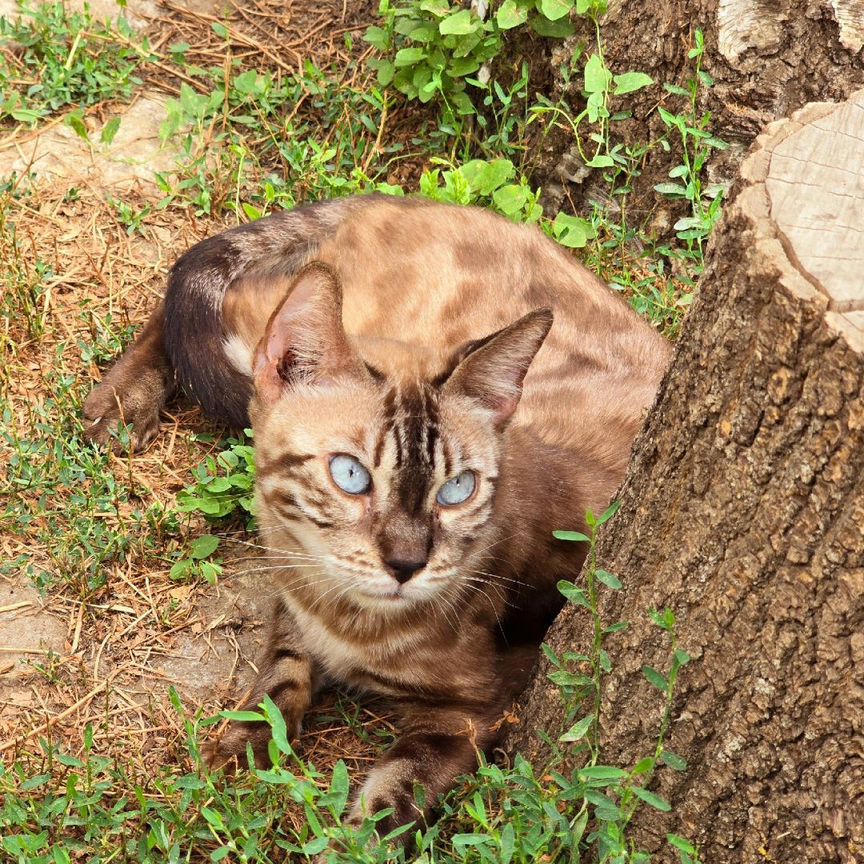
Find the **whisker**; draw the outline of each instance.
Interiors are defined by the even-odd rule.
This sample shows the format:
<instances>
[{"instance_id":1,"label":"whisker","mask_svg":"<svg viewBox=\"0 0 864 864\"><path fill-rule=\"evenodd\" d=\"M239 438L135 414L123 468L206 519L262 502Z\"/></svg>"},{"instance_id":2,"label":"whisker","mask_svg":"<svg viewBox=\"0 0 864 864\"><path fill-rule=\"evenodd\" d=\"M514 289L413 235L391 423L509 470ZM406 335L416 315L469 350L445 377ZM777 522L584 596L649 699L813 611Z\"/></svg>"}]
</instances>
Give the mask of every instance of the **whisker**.
<instances>
[{"instance_id":1,"label":"whisker","mask_svg":"<svg viewBox=\"0 0 864 864\"><path fill-rule=\"evenodd\" d=\"M516 531L477 550L474 550L473 554L480 555L490 549L507 541L512 539L518 535L528 533L521 531Z\"/></svg>"},{"instance_id":2,"label":"whisker","mask_svg":"<svg viewBox=\"0 0 864 864\"><path fill-rule=\"evenodd\" d=\"M492 562L503 565L509 569L517 579L520 575L520 572L512 562L510 559L501 557L496 555L484 555L484 561Z\"/></svg>"},{"instance_id":3,"label":"whisker","mask_svg":"<svg viewBox=\"0 0 864 864\"><path fill-rule=\"evenodd\" d=\"M292 550L245 541L234 538L223 538L230 542L231 542L253 548L290 555L302 555L306 553L299 553Z\"/></svg>"},{"instance_id":4,"label":"whisker","mask_svg":"<svg viewBox=\"0 0 864 864\"><path fill-rule=\"evenodd\" d=\"M458 623L460 619L459 608L454 601L459 599L458 592L455 597L451 599L448 594L448 588L455 591L459 587L455 585L451 580L447 580L447 583L442 591L436 595L444 602L446 602L448 607L452 610L457 623L457 627L454 627L454 632L458 632Z\"/></svg>"},{"instance_id":5,"label":"whisker","mask_svg":"<svg viewBox=\"0 0 864 864\"><path fill-rule=\"evenodd\" d=\"M357 581L352 579L347 581L343 586L338 585L335 587L342 587L341 591L330 599L329 603L322 609L322 613L335 606L337 602L343 598L350 590L357 587ZM313 605L313 608L326 596L333 590L331 589L318 598Z\"/></svg>"},{"instance_id":6,"label":"whisker","mask_svg":"<svg viewBox=\"0 0 864 864\"><path fill-rule=\"evenodd\" d=\"M283 596L286 590L289 591L298 587L306 589L312 588L330 582L330 579L323 579L311 582L304 582L298 577L285 584L283 584L271 590L267 590L260 594L258 599L265 602L273 598ZM304 578L313 574L299 574Z\"/></svg>"},{"instance_id":7,"label":"whisker","mask_svg":"<svg viewBox=\"0 0 864 864\"><path fill-rule=\"evenodd\" d=\"M233 570L225 574L228 577L235 577L245 575L251 573L259 573L285 570L308 569L313 569L322 570L321 566L317 564L281 564L281 565L258 567L254 567L236 571Z\"/></svg>"},{"instance_id":8,"label":"whisker","mask_svg":"<svg viewBox=\"0 0 864 864\"><path fill-rule=\"evenodd\" d=\"M485 576L491 579L496 579L515 584L521 586L533 588L537 588L535 586L517 579L510 578L497 573L492 573L485 571L472 569L467 571L469 573Z\"/></svg>"},{"instance_id":9,"label":"whisker","mask_svg":"<svg viewBox=\"0 0 864 864\"><path fill-rule=\"evenodd\" d=\"M454 633L454 635L458 635L458 626L449 616L446 608L443 603L443 592L439 592L432 596L432 598L436 606L436 609L440 609L442 615L448 625L450 626Z\"/></svg>"},{"instance_id":10,"label":"whisker","mask_svg":"<svg viewBox=\"0 0 864 864\"><path fill-rule=\"evenodd\" d=\"M499 599L508 607L515 610L521 608L509 602L506 597L501 586L497 585L486 580L471 576L464 575L461 577L469 582L465 587L476 588L475 583L488 586L495 591Z\"/></svg>"},{"instance_id":11,"label":"whisker","mask_svg":"<svg viewBox=\"0 0 864 864\"><path fill-rule=\"evenodd\" d=\"M485 598L491 607L500 631L506 644L507 642L506 634L494 603L486 591L474 585L468 585L466 586L482 594Z\"/></svg>"},{"instance_id":12,"label":"whisker","mask_svg":"<svg viewBox=\"0 0 864 864\"><path fill-rule=\"evenodd\" d=\"M266 547L260 547L260 551L255 554L246 554L237 556L232 560L244 560L244 558L261 558L265 557L272 558L292 557L313 559L318 560L326 560L330 558L330 555L319 555L302 552L298 552L287 550L283 550L278 552L268 551ZM241 550L245 553L246 550Z\"/></svg>"},{"instance_id":13,"label":"whisker","mask_svg":"<svg viewBox=\"0 0 864 864\"><path fill-rule=\"evenodd\" d=\"M321 601L335 590L344 587L342 582L336 582L335 585L316 598L313 602L311 608L315 609L321 602ZM347 586L348 589L354 586L353 580L349 580ZM342 595L340 594L334 599L337 599Z\"/></svg>"},{"instance_id":14,"label":"whisker","mask_svg":"<svg viewBox=\"0 0 864 864\"><path fill-rule=\"evenodd\" d=\"M267 554L265 555L254 555L234 557L230 558L228 563L252 561L271 562L285 560L297 560L302 562L311 561L330 562L329 556L284 555Z\"/></svg>"}]
</instances>

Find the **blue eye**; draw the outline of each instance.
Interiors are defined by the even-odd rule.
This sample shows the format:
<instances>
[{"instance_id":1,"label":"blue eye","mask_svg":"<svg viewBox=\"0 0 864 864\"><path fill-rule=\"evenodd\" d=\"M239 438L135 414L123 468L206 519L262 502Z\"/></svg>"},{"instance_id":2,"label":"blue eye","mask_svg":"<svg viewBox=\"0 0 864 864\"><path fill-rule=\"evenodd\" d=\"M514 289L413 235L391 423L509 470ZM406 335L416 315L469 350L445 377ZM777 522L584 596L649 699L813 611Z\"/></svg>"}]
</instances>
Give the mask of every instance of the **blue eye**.
<instances>
[{"instance_id":1,"label":"blue eye","mask_svg":"<svg viewBox=\"0 0 864 864\"><path fill-rule=\"evenodd\" d=\"M331 458L329 465L331 475L333 480L340 489L351 495L360 495L368 493L371 488L371 477L368 471L357 459L348 455L340 454Z\"/></svg>"},{"instance_id":2,"label":"blue eye","mask_svg":"<svg viewBox=\"0 0 864 864\"><path fill-rule=\"evenodd\" d=\"M465 502L472 494L476 484L474 471L466 470L442 485L437 494L436 499L438 503L444 506L454 506Z\"/></svg>"}]
</instances>

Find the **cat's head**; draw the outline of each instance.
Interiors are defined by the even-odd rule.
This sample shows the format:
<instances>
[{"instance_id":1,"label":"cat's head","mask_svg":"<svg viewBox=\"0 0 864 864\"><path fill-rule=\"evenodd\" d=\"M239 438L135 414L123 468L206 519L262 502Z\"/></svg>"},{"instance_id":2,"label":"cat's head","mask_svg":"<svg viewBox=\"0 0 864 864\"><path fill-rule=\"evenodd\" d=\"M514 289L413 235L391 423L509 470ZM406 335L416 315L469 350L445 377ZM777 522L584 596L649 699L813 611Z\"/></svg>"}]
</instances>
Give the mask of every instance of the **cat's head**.
<instances>
[{"instance_id":1,"label":"cat's head","mask_svg":"<svg viewBox=\"0 0 864 864\"><path fill-rule=\"evenodd\" d=\"M258 466L258 505L265 547L269 536L291 535L302 549L286 551L282 560L290 572L289 583L298 589L346 599L368 608L395 608L447 596L454 586L478 579L476 558L494 539L494 518L504 430L518 405L526 372L552 325L551 310L535 310L504 329L461 347L433 377L390 377L365 361L342 327L342 290L335 274L323 264L311 264L298 274L282 304L275 310L254 356L255 396L251 406Z\"/></svg>"}]
</instances>

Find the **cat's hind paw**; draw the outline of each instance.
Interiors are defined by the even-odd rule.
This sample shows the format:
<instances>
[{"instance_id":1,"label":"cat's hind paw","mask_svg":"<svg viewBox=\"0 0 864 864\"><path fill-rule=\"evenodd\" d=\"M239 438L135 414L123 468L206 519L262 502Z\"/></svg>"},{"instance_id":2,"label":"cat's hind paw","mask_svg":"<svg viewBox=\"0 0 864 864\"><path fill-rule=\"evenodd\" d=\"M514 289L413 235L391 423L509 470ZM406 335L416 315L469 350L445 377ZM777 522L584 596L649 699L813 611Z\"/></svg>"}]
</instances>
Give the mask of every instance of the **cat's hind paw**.
<instances>
[{"instance_id":1,"label":"cat's hind paw","mask_svg":"<svg viewBox=\"0 0 864 864\"><path fill-rule=\"evenodd\" d=\"M108 376L103 382L95 387L85 400L83 414L84 436L88 441L98 444L109 444L116 450L126 449L116 431L123 425L130 427L129 448L135 452L143 451L157 436L160 422L159 417L162 401L161 394L164 390L164 385L160 385L158 394L152 384L145 381L129 384L120 388Z\"/></svg>"}]
</instances>

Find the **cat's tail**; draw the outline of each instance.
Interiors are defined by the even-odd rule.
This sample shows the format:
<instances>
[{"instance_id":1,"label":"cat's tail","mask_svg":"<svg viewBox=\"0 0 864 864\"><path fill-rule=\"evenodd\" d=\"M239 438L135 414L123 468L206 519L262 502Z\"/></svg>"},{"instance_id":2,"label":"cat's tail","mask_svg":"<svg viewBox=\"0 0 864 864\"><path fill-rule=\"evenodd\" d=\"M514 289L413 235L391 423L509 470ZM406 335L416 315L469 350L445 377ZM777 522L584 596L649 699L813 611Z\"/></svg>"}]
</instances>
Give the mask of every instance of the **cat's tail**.
<instances>
[{"instance_id":1,"label":"cat's tail","mask_svg":"<svg viewBox=\"0 0 864 864\"><path fill-rule=\"evenodd\" d=\"M203 407L208 415L240 430L249 424L248 406L252 393L252 380L227 359L225 350L226 333L222 314L224 297L233 283L254 274L263 277L292 275L314 256L322 241L333 233L350 212L376 196L357 198L311 204L291 211L278 213L201 241L180 257L170 272L165 300L165 349L178 384Z\"/></svg>"}]
</instances>

